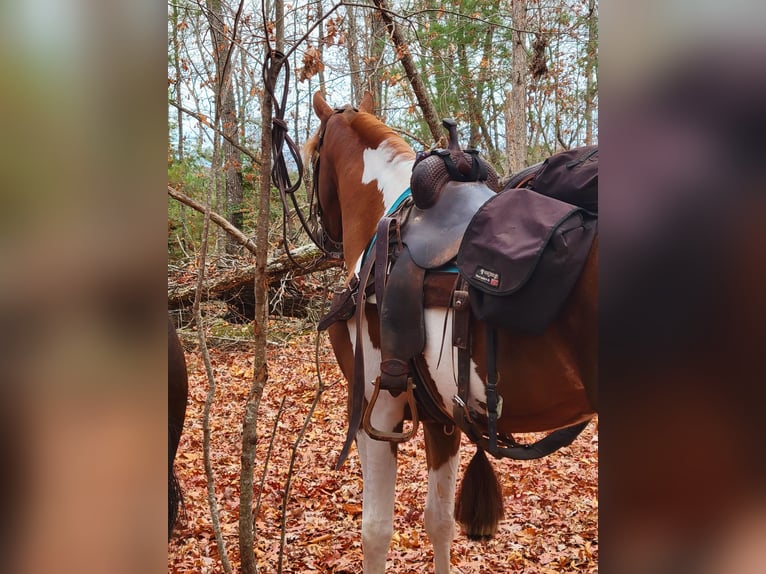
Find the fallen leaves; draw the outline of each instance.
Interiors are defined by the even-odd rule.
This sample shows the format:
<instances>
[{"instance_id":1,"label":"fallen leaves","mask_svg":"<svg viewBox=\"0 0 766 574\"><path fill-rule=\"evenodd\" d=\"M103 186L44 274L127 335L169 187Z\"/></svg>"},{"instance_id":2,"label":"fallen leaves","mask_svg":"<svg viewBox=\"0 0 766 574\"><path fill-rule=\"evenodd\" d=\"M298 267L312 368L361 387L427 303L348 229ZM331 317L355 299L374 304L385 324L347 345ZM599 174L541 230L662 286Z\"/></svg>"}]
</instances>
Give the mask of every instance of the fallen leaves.
<instances>
[{"instance_id":1,"label":"fallen leaves","mask_svg":"<svg viewBox=\"0 0 766 574\"><path fill-rule=\"evenodd\" d=\"M451 560L455 571L462 574L508 572L534 573L598 572L598 437L596 424L591 424L570 447L539 461L494 461L505 496L506 512L496 538L485 543L471 543L462 534L455 538ZM359 461L355 451L340 471L333 470L346 430L346 387L325 338L321 346L320 361L325 390L297 454L291 492L287 502L286 539L283 572L360 573L362 561L361 538L362 483ZM261 503L256 521L256 557L260 572L275 572L280 547L283 494L291 450L317 388L313 334L292 334L283 345L269 345L269 377L259 414L255 488ZM208 385L200 359L194 352L186 354L190 373L190 399L176 467L184 491L185 511L169 545L168 564L170 573L221 573L222 569L211 526L202 458L202 411ZM211 357L217 379L216 399L211 416L212 458L223 534L235 572L239 567L238 533L239 461L242 410L252 381L253 357L246 352L212 350ZM394 532L389 554L387 572L402 574L432 571L432 549L424 529L423 518L427 480L422 432L400 448ZM465 468L475 448L464 439L460 467ZM261 491L261 474L271 440L274 447ZM274 422L283 396L288 397L274 436Z\"/></svg>"}]
</instances>

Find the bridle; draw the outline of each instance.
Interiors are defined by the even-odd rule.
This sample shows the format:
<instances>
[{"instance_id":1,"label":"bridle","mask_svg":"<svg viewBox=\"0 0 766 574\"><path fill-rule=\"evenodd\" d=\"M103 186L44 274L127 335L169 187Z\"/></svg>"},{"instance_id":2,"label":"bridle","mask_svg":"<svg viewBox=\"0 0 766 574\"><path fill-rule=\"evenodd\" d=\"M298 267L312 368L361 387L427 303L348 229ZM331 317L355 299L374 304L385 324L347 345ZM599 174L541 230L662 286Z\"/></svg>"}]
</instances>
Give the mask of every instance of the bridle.
<instances>
[{"instance_id":1,"label":"bridle","mask_svg":"<svg viewBox=\"0 0 766 574\"><path fill-rule=\"evenodd\" d=\"M319 195L319 187L320 151L323 144L327 126L332 116L329 117L320 128L317 145L312 154L312 187L309 199L309 221L313 228L313 232L299 214L304 229L312 240L327 257L334 259L343 259L343 245L342 240L337 240L329 235L322 219L323 212ZM340 114L349 109L357 109L348 106L341 108L334 108L333 115Z\"/></svg>"}]
</instances>

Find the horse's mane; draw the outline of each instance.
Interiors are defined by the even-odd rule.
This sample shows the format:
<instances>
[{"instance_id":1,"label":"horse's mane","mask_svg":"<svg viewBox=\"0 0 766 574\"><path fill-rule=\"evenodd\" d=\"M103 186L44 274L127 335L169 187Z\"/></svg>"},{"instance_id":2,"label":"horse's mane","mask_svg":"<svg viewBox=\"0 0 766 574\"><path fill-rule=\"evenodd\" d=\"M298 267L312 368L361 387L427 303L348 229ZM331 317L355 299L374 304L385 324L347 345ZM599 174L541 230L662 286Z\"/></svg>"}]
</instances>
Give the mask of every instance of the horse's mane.
<instances>
[{"instance_id":1,"label":"horse's mane","mask_svg":"<svg viewBox=\"0 0 766 574\"><path fill-rule=\"evenodd\" d=\"M309 164L318 146L319 142L319 137L321 128L320 126L311 137L307 140L302 149L302 153L304 164Z\"/></svg>"},{"instance_id":2,"label":"horse's mane","mask_svg":"<svg viewBox=\"0 0 766 574\"><path fill-rule=\"evenodd\" d=\"M352 123L358 133L362 135L366 142L372 147L376 147L385 140L393 147L396 154L406 154L414 157L413 150L396 132L373 115L366 113L359 113L354 119Z\"/></svg>"},{"instance_id":3,"label":"horse's mane","mask_svg":"<svg viewBox=\"0 0 766 574\"><path fill-rule=\"evenodd\" d=\"M372 114L362 112L358 112L351 123L354 129L362 138L365 143L371 147L376 148L384 141L387 141L393 148L396 154L403 154L414 156L414 152L408 144L391 128L386 125ZM308 163L319 145L320 127L306 142L303 147L303 153L304 161Z\"/></svg>"}]
</instances>

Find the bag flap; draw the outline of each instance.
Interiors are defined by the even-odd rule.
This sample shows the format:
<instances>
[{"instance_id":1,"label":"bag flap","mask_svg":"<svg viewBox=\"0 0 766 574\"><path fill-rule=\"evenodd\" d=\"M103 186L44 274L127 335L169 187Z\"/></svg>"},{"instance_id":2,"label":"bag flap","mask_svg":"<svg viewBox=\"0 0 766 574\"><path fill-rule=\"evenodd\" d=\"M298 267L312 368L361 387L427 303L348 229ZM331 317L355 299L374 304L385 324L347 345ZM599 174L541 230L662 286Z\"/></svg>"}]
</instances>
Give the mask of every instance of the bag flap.
<instances>
[{"instance_id":1,"label":"bag flap","mask_svg":"<svg viewBox=\"0 0 766 574\"><path fill-rule=\"evenodd\" d=\"M485 292L498 295L507 295L521 288L533 273L545 247L561 224L583 209L524 188L506 190L489 199L477 212L469 224L458 251L457 264L459 271L472 286ZM582 225L582 217L578 217L572 223L575 228ZM567 249L564 241L561 246L554 247Z\"/></svg>"}]
</instances>

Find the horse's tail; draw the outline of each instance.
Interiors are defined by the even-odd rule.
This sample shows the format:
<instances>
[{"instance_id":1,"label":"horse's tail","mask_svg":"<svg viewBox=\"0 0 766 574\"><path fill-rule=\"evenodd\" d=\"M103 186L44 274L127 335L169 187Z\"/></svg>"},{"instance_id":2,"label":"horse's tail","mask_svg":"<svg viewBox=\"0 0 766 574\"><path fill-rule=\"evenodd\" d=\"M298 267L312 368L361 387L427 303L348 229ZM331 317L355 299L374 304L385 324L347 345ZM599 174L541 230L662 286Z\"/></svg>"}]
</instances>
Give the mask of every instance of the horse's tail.
<instances>
[{"instance_id":1,"label":"horse's tail","mask_svg":"<svg viewBox=\"0 0 766 574\"><path fill-rule=\"evenodd\" d=\"M465 471L455 507L455 517L463 531L470 540L490 540L496 533L498 524L503 515L503 501L502 490L493 467L487 458L483 449L477 447L477 451Z\"/></svg>"},{"instance_id":2,"label":"horse's tail","mask_svg":"<svg viewBox=\"0 0 766 574\"><path fill-rule=\"evenodd\" d=\"M175 473L173 466L173 462L175 455L175 446L176 448L179 440L174 440L172 429L169 433L168 480L168 540L170 540L171 535L179 514L183 512L184 505L182 489Z\"/></svg>"}]
</instances>

